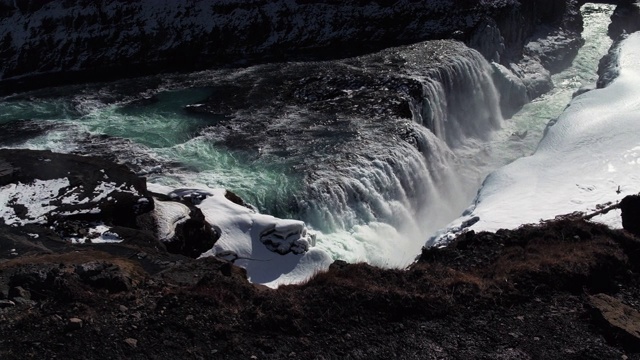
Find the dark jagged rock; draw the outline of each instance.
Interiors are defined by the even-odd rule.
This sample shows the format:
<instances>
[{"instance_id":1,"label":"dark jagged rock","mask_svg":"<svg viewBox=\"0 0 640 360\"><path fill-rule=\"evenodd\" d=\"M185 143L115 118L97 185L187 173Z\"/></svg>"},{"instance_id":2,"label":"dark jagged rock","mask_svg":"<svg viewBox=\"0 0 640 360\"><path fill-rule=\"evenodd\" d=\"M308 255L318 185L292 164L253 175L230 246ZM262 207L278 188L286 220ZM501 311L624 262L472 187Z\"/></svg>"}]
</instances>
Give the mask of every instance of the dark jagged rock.
<instances>
[{"instance_id":1,"label":"dark jagged rock","mask_svg":"<svg viewBox=\"0 0 640 360\"><path fill-rule=\"evenodd\" d=\"M252 207L244 201L241 197L234 193L228 190L226 191L225 192L225 198L234 203L238 205L250 208Z\"/></svg>"},{"instance_id":2,"label":"dark jagged rock","mask_svg":"<svg viewBox=\"0 0 640 360\"><path fill-rule=\"evenodd\" d=\"M196 205L203 201L210 193L202 190L186 189L178 189L167 195L154 193L157 200L155 203L162 207L166 203L175 202L188 209L182 218L173 219L176 223L166 224L172 228L171 234L156 234L164 244L169 252L176 254L180 254L194 258L198 257L203 253L211 249L221 235L220 229L212 225L207 222L203 213ZM157 231L170 231L164 228Z\"/></svg>"},{"instance_id":3,"label":"dark jagged rock","mask_svg":"<svg viewBox=\"0 0 640 360\"><path fill-rule=\"evenodd\" d=\"M625 39L625 34L629 34L634 32L640 30L640 2L634 0L629 1L621 1L619 6L615 10L611 17L612 23L609 25L608 34L614 41L607 54L599 61L597 88L604 88L617 78L619 74L618 56L620 48L620 42Z\"/></svg>"},{"instance_id":4,"label":"dark jagged rock","mask_svg":"<svg viewBox=\"0 0 640 360\"><path fill-rule=\"evenodd\" d=\"M612 21L608 29L608 36L615 40L624 34L630 34L640 30L640 2L630 2L630 3L618 5L615 10L611 18Z\"/></svg>"},{"instance_id":5,"label":"dark jagged rock","mask_svg":"<svg viewBox=\"0 0 640 360\"><path fill-rule=\"evenodd\" d=\"M4 146L8 146L22 143L26 140L45 133L52 130L57 126L51 122L47 122L32 120L20 120L16 121L6 122L0 124L0 144Z\"/></svg>"},{"instance_id":6,"label":"dark jagged rock","mask_svg":"<svg viewBox=\"0 0 640 360\"><path fill-rule=\"evenodd\" d=\"M619 76L619 68L618 59L620 48L620 40L616 40L618 41L614 41L607 54L601 58L599 64L597 72L598 73L597 88L603 88L607 86L614 80Z\"/></svg>"},{"instance_id":7,"label":"dark jagged rock","mask_svg":"<svg viewBox=\"0 0 640 360\"><path fill-rule=\"evenodd\" d=\"M629 195L622 199L619 205L622 213L622 224L624 229L636 235L636 236L640 236L640 195Z\"/></svg>"},{"instance_id":8,"label":"dark jagged rock","mask_svg":"<svg viewBox=\"0 0 640 360\"><path fill-rule=\"evenodd\" d=\"M182 254L191 257L196 258L205 252L211 249L215 243L220 237L221 234L206 221L201 211L195 207L191 207L191 212L187 220L177 225L174 238L164 242L169 252L177 254Z\"/></svg>"}]
</instances>

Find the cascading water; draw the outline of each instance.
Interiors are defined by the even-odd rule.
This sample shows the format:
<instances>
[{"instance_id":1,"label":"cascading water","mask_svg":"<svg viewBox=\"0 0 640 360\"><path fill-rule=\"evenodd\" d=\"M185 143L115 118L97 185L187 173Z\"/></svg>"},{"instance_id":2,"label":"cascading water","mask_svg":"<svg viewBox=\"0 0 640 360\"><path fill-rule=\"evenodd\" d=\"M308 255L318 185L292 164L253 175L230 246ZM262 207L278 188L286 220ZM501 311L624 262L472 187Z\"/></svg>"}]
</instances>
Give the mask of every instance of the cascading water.
<instances>
[{"instance_id":1,"label":"cascading water","mask_svg":"<svg viewBox=\"0 0 640 360\"><path fill-rule=\"evenodd\" d=\"M207 72L191 75L175 75L157 85L157 77L148 79L149 88L141 81L125 95L121 94L123 83L108 84L97 91L91 88L69 89L62 101L75 115L49 113L57 128L17 146L109 155L138 168L153 182L182 187L203 185L229 188L263 211L282 217L297 217L319 232L317 246L338 259L364 261L383 266L404 266L412 261L429 234L456 216L471 199L477 179L469 182L458 174L455 147L470 139L484 138L502 122L490 66L479 53L453 41L433 41L392 49L343 61L265 65L238 71ZM11 106L51 101L49 93L32 100L7 102Z\"/></svg>"},{"instance_id":2,"label":"cascading water","mask_svg":"<svg viewBox=\"0 0 640 360\"><path fill-rule=\"evenodd\" d=\"M518 137L530 128L520 114L504 123L500 115L499 98L492 80L492 67L476 52L452 41L432 41L345 60L323 62L272 64L237 70L209 71L48 90L5 99L0 105L0 126L20 136L1 138L5 145L110 156L145 173L149 181L179 187L201 186L229 188L265 213L302 219L318 231L317 247L330 253L335 260L363 261L382 266L403 266L412 261L430 234L453 219L470 203L482 178L494 168L522 155L524 144L537 137L532 130L522 139ZM602 28L608 24L607 9L589 5L594 9L586 23L585 63L607 51ZM582 79L554 77L557 88L576 88ZM597 46L591 46L590 38L601 40ZM494 131L504 125L505 131Z\"/></svg>"},{"instance_id":3,"label":"cascading water","mask_svg":"<svg viewBox=\"0 0 640 360\"><path fill-rule=\"evenodd\" d=\"M310 181L310 194L303 202L303 219L324 232L319 238L318 246L330 252L335 257L352 261L365 261L381 266L405 266L413 260L424 244L425 234L429 234L445 224L462 211L472 198L480 178L462 177L460 169L465 165L459 163L455 155L456 147L466 143L468 139L486 139L492 131L500 127L502 120L499 104L499 96L493 83L491 67L478 52L466 48L450 56L443 44L419 44L400 52L405 66L397 71L420 87L420 97L410 99L413 122L404 122L405 134L398 139L388 139L382 151L351 157L348 166ZM440 54L435 62L434 53ZM434 52L433 46L441 51Z\"/></svg>"},{"instance_id":4,"label":"cascading water","mask_svg":"<svg viewBox=\"0 0 640 360\"><path fill-rule=\"evenodd\" d=\"M503 131L498 132L486 145L486 151L489 155L486 160L486 169L490 171L506 164L520 157L530 155L535 149L542 136L547 124L559 116L570 101L574 93L584 87L595 87L599 60L607 53L612 41L607 35L607 30L615 5L586 3L581 9L585 25L582 35L585 42L570 67L551 77L555 87L549 92L527 104L509 120L505 122Z\"/></svg>"},{"instance_id":5,"label":"cascading water","mask_svg":"<svg viewBox=\"0 0 640 360\"><path fill-rule=\"evenodd\" d=\"M428 75L423 83L423 98L422 107L420 112L421 122L439 138L446 140L448 145L454 147L463 143L465 139L470 137L486 140L491 131L502 126L502 117L499 105L500 98L492 79L491 75L493 71L485 59L479 53L471 52L467 56L454 59L450 66L439 67Z\"/></svg>"}]
</instances>

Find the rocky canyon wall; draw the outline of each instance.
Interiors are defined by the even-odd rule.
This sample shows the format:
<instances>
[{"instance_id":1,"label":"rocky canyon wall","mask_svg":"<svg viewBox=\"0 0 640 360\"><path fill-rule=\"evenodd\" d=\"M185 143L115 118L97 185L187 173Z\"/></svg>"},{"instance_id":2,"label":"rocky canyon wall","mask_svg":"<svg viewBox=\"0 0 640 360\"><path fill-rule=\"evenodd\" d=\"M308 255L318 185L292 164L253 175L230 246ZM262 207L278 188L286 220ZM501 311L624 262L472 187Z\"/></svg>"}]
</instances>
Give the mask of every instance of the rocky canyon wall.
<instances>
[{"instance_id":1,"label":"rocky canyon wall","mask_svg":"<svg viewBox=\"0 0 640 360\"><path fill-rule=\"evenodd\" d=\"M530 98L547 89L538 79L543 67L553 71L564 65L580 45L581 20L577 1L532 0L528 1L504 0L463 1L363 0L330 1L308 0L224 0L215 2L155 0L144 1L102 0L95 1L69 0L62 1L0 0L0 94L56 84L110 79L169 71L186 71L216 66L241 65L249 63L295 59L344 57L392 46L431 39L453 38L461 40L479 51L488 59L502 64L523 79ZM552 46L527 46L530 39L554 39Z\"/></svg>"}]
</instances>

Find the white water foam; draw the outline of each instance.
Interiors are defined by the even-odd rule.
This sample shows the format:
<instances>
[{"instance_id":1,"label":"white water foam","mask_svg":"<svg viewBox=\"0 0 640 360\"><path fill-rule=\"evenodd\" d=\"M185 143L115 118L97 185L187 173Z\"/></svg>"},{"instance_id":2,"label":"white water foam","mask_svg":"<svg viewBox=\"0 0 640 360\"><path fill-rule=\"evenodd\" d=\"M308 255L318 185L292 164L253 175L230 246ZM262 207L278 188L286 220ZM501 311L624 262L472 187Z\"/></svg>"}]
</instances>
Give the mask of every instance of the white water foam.
<instances>
[{"instance_id":1,"label":"white water foam","mask_svg":"<svg viewBox=\"0 0 640 360\"><path fill-rule=\"evenodd\" d=\"M389 139L392 145L385 147L383 156L354 156L350 159L353 166L339 174L324 174L309 186L311 193L303 203L302 218L313 225L321 224L321 232L318 236L318 247L330 253L334 259L341 259L350 262L364 262L383 267L403 268L416 260L427 237L460 213L472 199L484 173L464 170L470 165L456 155L459 148L476 146L502 125L498 94L492 79L492 68L482 56L469 48L465 55L445 60L437 70L420 74L420 68L408 69L406 75L423 84L423 99L412 107L414 122L406 125L412 135L411 140Z\"/></svg>"}]
</instances>

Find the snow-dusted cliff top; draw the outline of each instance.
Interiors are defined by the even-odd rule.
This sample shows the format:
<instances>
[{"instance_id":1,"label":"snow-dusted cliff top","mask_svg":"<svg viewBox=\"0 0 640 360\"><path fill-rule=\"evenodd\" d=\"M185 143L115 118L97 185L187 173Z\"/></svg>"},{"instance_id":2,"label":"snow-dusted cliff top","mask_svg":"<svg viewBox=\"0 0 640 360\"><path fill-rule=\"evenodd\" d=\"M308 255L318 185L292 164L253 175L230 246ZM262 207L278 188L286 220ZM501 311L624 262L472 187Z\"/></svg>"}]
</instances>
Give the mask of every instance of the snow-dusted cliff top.
<instances>
[{"instance_id":1,"label":"snow-dusted cliff top","mask_svg":"<svg viewBox=\"0 0 640 360\"><path fill-rule=\"evenodd\" d=\"M20 1L0 0L0 92L10 92L7 79L13 87L28 79L39 78L42 84L31 83L28 88L75 80L69 76L74 73L78 81L112 78L171 70L185 70L242 61L256 61L286 59L295 56L311 55L336 56L433 38L460 38L479 50L486 56L519 56L526 38L534 32L536 24L542 23L567 26L567 13L575 15L576 1L535 0L521 3L515 0L455 1L451 0L423 1L376 1L258 0L188 1L154 0L141 1L105 0L88 2L75 0L61 1Z\"/></svg>"}]
</instances>

